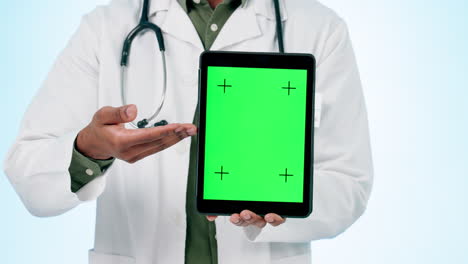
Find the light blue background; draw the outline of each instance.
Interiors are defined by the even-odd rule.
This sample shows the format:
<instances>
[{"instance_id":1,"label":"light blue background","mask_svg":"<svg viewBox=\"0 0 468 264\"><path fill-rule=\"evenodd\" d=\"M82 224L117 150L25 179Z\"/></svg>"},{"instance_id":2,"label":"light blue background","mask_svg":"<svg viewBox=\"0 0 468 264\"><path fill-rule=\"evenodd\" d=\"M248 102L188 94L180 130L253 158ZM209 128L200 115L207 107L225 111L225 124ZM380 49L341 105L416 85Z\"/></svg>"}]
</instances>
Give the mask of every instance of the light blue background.
<instances>
[{"instance_id":1,"label":"light blue background","mask_svg":"<svg viewBox=\"0 0 468 264\"><path fill-rule=\"evenodd\" d=\"M313 242L313 259L316 264L357 263L361 264L420 263L468 263L468 191L468 82L468 3L464 0L411 0L374 1L325 0L322 2L337 11L348 22L360 68L368 109L375 167L375 183L368 209L364 216L344 234L332 240ZM0 141L0 156L1 160L14 139L22 114L47 73L56 56L78 25L81 16L103 1L87 0L47 0L37 1L5 0L0 2L1 55L0 76L3 84L0 90L2 121ZM60 217L41 219L29 215L4 176L0 174L0 263L87 263L87 250L93 246L95 207L93 203L85 204Z\"/></svg>"}]
</instances>

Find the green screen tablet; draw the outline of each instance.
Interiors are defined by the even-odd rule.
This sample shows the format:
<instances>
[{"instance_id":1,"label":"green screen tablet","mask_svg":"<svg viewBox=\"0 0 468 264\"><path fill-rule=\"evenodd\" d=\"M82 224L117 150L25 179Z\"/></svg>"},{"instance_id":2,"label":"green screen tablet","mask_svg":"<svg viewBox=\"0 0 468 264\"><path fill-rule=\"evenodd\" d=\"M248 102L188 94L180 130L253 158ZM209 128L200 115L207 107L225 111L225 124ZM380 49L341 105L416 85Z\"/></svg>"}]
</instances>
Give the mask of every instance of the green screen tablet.
<instances>
[{"instance_id":1,"label":"green screen tablet","mask_svg":"<svg viewBox=\"0 0 468 264\"><path fill-rule=\"evenodd\" d=\"M206 52L201 55L200 64L200 97L199 108L200 114L198 155L197 207L200 212L208 214L232 214L248 209L260 214L264 214L272 212L291 217L304 217L310 214L312 202L313 105L315 62L311 55L303 54L286 54L225 52Z\"/></svg>"}]
</instances>

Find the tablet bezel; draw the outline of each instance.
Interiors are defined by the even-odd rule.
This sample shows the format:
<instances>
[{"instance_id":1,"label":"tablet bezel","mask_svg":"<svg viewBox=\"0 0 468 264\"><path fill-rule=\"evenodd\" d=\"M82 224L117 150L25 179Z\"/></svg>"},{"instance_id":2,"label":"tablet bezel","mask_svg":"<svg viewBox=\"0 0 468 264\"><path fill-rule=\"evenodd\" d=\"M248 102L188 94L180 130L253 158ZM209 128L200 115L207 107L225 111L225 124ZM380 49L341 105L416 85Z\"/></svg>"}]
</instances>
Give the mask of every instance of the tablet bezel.
<instances>
[{"instance_id":1,"label":"tablet bezel","mask_svg":"<svg viewBox=\"0 0 468 264\"><path fill-rule=\"evenodd\" d=\"M313 174L314 118L315 76L315 58L312 54L290 53L282 54L278 53L256 52L237 52L215 51L205 51L200 55L199 68L199 98L198 109L200 116L198 124L197 165L196 206L199 213L209 215L230 215L234 213L240 213L242 210L247 209L252 211L259 215L264 215L268 213L275 213L285 217L303 218L308 216L312 213L313 207ZM207 200L203 199L204 182L204 170L206 111L207 81L207 66L242 67L265 68L292 69L307 69L307 77L306 114L306 127L304 153L305 153L304 176L309 172L310 177L304 177L303 203L278 202L239 201L225 200ZM270 207L270 211L265 209Z\"/></svg>"}]
</instances>

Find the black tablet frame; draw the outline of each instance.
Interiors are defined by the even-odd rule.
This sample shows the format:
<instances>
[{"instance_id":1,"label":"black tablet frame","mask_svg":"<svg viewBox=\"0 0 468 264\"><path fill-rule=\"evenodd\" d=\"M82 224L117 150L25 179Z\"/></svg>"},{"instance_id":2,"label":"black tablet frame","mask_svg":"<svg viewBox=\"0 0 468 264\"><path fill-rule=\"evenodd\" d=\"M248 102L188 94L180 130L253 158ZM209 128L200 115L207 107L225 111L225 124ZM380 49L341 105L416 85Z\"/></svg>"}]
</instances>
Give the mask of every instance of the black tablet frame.
<instances>
[{"instance_id":1,"label":"black tablet frame","mask_svg":"<svg viewBox=\"0 0 468 264\"><path fill-rule=\"evenodd\" d=\"M198 212L208 215L230 215L234 213L239 213L245 209L251 210L257 214L262 216L268 213L275 213L285 217L303 218L308 216L312 213L313 207L313 182L314 116L315 86L315 71L316 63L313 54L291 53L243 52L205 51L200 55L199 66L199 98L198 109L200 116L198 124L197 164L196 205ZM309 173L310 177L304 177L303 203L275 202L242 201L222 200L203 200L204 178L205 137L206 115L207 77L207 66L246 67L290 69L306 69L308 73L307 80L306 117L306 127L304 153L305 154L304 175Z\"/></svg>"}]
</instances>

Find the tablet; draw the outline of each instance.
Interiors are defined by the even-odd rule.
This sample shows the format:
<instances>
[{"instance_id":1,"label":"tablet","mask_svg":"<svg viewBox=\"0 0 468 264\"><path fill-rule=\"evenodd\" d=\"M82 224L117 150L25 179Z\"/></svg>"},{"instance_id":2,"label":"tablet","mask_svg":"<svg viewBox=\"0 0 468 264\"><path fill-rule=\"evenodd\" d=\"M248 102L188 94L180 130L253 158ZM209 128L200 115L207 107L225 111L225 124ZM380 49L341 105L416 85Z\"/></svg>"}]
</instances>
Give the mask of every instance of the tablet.
<instances>
[{"instance_id":1,"label":"tablet","mask_svg":"<svg viewBox=\"0 0 468 264\"><path fill-rule=\"evenodd\" d=\"M315 60L311 54L289 54L207 51L200 55L199 84L199 117L198 129L197 208L200 213L211 215L229 215L247 209L261 215L276 213L285 217L306 217L312 213L313 167L313 140Z\"/></svg>"}]
</instances>

